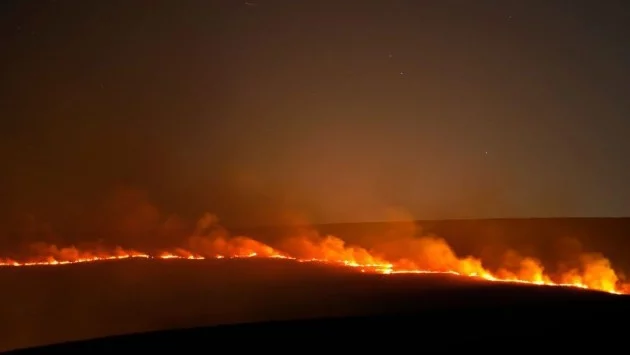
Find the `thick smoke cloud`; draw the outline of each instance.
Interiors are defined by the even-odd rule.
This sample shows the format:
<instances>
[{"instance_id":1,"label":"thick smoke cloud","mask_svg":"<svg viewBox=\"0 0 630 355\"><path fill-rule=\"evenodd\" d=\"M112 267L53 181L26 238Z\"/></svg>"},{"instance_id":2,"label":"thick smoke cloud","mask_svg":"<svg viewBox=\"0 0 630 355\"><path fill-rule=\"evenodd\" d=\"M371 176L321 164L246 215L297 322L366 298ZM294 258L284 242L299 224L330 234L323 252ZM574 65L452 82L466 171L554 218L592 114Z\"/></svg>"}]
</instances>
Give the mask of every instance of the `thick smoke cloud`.
<instances>
[{"instance_id":1,"label":"thick smoke cloud","mask_svg":"<svg viewBox=\"0 0 630 355\"><path fill-rule=\"evenodd\" d=\"M142 190L121 187L105 198L98 208L84 213L76 225L91 231L92 238L84 238L91 233L75 233L66 238L61 230L56 230L53 224L38 220L34 215L22 219L15 230L23 241L21 249L2 256L13 259L36 258L39 262L86 260L105 255L121 256L127 254L171 254L181 257L280 257L322 261L348 265L378 267L381 272L423 270L438 272L453 272L487 278L499 278L509 280L520 280L537 283L555 283L578 284L602 290L615 290L623 279L623 273L614 270L609 259L601 254L590 252L575 238L562 238L555 245L557 251L547 255L544 260L530 249L501 243L488 254L457 251L444 237L425 230L402 208L389 208L386 227L378 231L368 229L358 238L350 238L342 234L330 234L310 225L308 215L287 209L274 211L276 223L281 223L285 226L282 232L271 236L254 229L244 233L232 231L221 223L217 215L206 213L196 220L161 211ZM487 250L488 245L480 245L475 250ZM484 244L488 241L481 240L476 244Z\"/></svg>"}]
</instances>

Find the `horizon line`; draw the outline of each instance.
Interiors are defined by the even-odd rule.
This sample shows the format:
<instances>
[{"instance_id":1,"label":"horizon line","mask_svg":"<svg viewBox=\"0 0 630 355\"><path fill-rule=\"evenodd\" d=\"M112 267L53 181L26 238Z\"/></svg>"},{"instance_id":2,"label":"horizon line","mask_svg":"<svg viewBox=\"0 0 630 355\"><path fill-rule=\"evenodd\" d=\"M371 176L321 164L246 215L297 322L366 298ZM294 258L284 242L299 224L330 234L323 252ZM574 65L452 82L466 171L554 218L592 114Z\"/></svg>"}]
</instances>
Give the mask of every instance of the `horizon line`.
<instances>
[{"instance_id":1,"label":"horizon line","mask_svg":"<svg viewBox=\"0 0 630 355\"><path fill-rule=\"evenodd\" d=\"M345 221L325 222L293 225L296 227L306 227L349 224L374 224L397 223L405 223L412 222L416 223L421 222L446 222L469 221L494 221L517 220L600 220L623 219L630 219L630 216L568 216L566 217L493 217L475 218L471 217L451 218L417 219L406 220L402 219L398 220L379 220L357 221ZM288 224L265 224L261 225L235 226L225 226L229 228L271 228L286 227L291 226Z\"/></svg>"}]
</instances>

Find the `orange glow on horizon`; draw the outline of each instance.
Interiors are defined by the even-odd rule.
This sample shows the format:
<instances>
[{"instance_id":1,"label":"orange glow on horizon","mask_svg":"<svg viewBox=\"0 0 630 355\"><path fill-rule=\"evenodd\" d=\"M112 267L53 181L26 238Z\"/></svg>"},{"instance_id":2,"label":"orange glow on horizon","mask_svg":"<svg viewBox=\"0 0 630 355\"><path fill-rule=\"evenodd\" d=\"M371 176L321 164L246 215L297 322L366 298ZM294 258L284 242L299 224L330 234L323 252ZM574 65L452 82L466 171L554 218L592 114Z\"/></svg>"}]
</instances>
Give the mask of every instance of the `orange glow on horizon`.
<instances>
[{"instance_id":1,"label":"orange glow on horizon","mask_svg":"<svg viewBox=\"0 0 630 355\"><path fill-rule=\"evenodd\" d=\"M110 252L100 252L79 250L73 247L59 249L53 245L47 255L21 260L0 258L0 267L53 266L130 259L162 259L197 260L249 258L261 258L282 259L305 263L316 263L340 266L366 273L389 275L394 274L448 274L496 282L503 282L536 285L557 286L596 290L616 294L630 294L630 289L627 284L621 284L613 270L601 262L587 265L584 272L580 273L575 270L553 278L543 272L543 268L535 260L524 258L518 271L512 272L502 269L492 273L483 267L480 260L471 257L463 258L455 258L450 249L442 249L442 244L432 244L428 250L435 254L423 255L419 262L408 259L388 261L359 247L347 247L339 238L327 237L317 243L303 238L293 238L293 245L299 244L305 256L294 256L249 238L241 237L232 238L222 237L195 237L194 244L199 252L194 252L189 249L180 248L153 254L118 247ZM432 267L421 267L427 265Z\"/></svg>"}]
</instances>

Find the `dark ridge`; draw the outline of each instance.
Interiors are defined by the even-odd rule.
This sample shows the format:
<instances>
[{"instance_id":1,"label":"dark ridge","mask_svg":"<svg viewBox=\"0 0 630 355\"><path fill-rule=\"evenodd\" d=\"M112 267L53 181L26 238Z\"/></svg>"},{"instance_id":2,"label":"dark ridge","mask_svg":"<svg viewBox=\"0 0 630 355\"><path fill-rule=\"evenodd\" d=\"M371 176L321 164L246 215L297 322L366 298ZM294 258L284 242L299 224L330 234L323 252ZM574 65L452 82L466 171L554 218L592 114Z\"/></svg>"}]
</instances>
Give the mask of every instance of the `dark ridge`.
<instances>
[{"instance_id":1,"label":"dark ridge","mask_svg":"<svg viewBox=\"0 0 630 355\"><path fill-rule=\"evenodd\" d=\"M630 314L630 304L628 298L598 297L588 295L566 294L558 298L550 297L542 290L535 298L514 300L514 290L505 288L501 290L479 289L461 297L474 297L477 301L467 306L458 305L436 310L383 313L379 315L317 318L288 321L277 321L169 330L109 337L11 352L16 354L91 353L137 351L175 351L179 354L209 352L220 347L242 351L270 351L274 353L293 353L302 348L336 351L373 351L378 349L418 353L427 352L495 351L510 348L542 348L568 351L596 345L598 351L615 348L616 338L622 335L622 323ZM491 301L502 298L512 299L508 304L498 304ZM488 298L484 301L481 293L487 294Z\"/></svg>"},{"instance_id":2,"label":"dark ridge","mask_svg":"<svg viewBox=\"0 0 630 355\"><path fill-rule=\"evenodd\" d=\"M0 274L0 283L13 285L10 292L4 292L3 322L0 326L0 337L4 350L26 348L72 340L81 342L55 345L18 353L86 353L110 351L143 351L169 349L178 353L217 351L273 348L273 352L297 351L295 346L358 349L368 349L374 346L408 347L412 350L426 349L435 350L434 346L476 344L499 339L516 342L525 338L538 344L542 341L557 345L570 339L580 339L580 343L607 340L596 334L618 334L629 314L630 297L577 289L488 282L449 275L376 275L351 272L347 269L281 260L242 259L189 262L182 260L134 260L73 266L14 269Z\"/></svg>"}]
</instances>

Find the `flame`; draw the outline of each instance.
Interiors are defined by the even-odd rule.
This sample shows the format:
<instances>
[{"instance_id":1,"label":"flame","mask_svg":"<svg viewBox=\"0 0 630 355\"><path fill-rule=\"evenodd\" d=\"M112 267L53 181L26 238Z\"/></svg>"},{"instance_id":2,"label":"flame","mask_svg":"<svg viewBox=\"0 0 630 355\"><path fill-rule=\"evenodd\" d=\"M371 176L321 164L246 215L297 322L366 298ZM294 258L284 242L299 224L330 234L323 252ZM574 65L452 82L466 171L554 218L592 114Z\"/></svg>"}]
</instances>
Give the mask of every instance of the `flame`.
<instances>
[{"instance_id":1,"label":"flame","mask_svg":"<svg viewBox=\"0 0 630 355\"><path fill-rule=\"evenodd\" d=\"M535 285L560 286L596 290L616 294L630 294L630 284L623 284L607 259L597 254L586 254L581 257L581 266L556 275L546 273L540 262L535 259L521 256L513 252L507 254L504 267L493 272L485 268L480 259L472 257L459 258L444 240L434 237L412 238L391 241L369 250L359 246L348 245L342 240L333 236L320 236L313 232L285 240L277 249L248 237L229 237L224 230L214 229L209 233L201 233L190 238L186 247L151 253L117 247L110 249L83 250L72 246L62 248L52 245L38 244L34 246L35 256L23 259L0 258L0 267L50 266L130 259L162 259L199 260L237 258L264 258L292 260L296 262L335 265L366 273L389 274L413 274L442 273L497 282L519 283Z\"/></svg>"}]
</instances>

